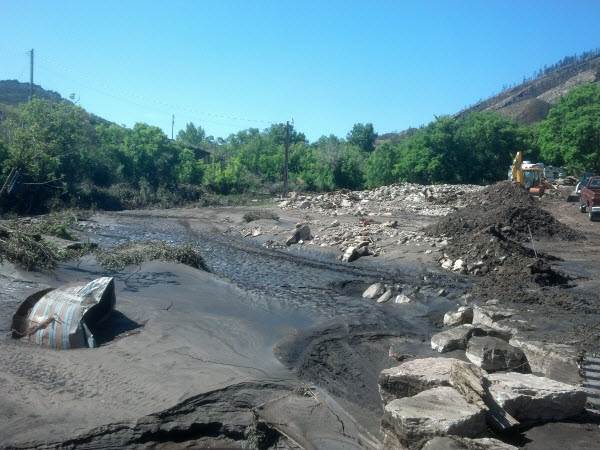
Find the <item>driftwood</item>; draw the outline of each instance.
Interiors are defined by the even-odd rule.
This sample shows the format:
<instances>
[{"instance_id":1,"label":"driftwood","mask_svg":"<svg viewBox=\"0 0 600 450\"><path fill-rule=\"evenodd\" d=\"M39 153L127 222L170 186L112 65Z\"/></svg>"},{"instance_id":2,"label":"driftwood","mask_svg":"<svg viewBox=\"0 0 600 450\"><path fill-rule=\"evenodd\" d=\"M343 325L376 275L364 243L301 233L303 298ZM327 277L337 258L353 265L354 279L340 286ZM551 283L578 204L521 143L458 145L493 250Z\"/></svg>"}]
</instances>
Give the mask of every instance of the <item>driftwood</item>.
<instances>
[{"instance_id":1,"label":"driftwood","mask_svg":"<svg viewBox=\"0 0 600 450\"><path fill-rule=\"evenodd\" d=\"M505 431L510 429L519 425L518 421L501 407L494 399L489 391L490 383L482 370L471 364L461 361L452 364L450 372L450 383L457 391L461 393L468 402L479 406L486 410L486 419L489 426L498 431Z\"/></svg>"}]
</instances>

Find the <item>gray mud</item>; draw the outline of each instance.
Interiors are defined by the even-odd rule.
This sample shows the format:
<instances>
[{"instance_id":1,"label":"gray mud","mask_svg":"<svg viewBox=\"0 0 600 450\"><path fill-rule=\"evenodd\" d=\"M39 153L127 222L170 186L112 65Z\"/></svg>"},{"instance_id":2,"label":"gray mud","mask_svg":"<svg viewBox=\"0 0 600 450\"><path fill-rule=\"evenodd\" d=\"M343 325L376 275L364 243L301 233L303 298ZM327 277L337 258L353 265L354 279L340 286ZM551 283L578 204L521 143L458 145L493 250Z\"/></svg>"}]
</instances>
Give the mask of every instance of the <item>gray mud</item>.
<instances>
[{"instance_id":1,"label":"gray mud","mask_svg":"<svg viewBox=\"0 0 600 450\"><path fill-rule=\"evenodd\" d=\"M459 298L470 286L464 278L432 269L411 258L390 261L365 257L352 264L340 263L333 252L316 248L267 249L258 242L223 233L208 220L117 214L96 216L88 224L88 236L105 248L133 241L161 240L172 243L192 243L201 253L209 273L172 263L153 262L112 274L117 280L118 334L106 337L106 344L95 350L53 352L0 339L0 355L5 362L0 417L0 445L16 444L20 448L174 448L190 446L277 448L378 448L381 437L379 426L382 408L377 387L378 372L397 363L390 351L403 357L431 356L430 336L437 331L444 313L460 302ZM0 296L0 332L8 331L9 313L27 290L90 279L106 274L90 257L63 266L53 275L12 274L0 280L7 288ZM416 301L406 305L380 304L360 297L365 286L378 281L397 284ZM535 448L530 439L521 435L519 444ZM527 435L544 442L535 427ZM437 294L440 288L446 289L443 298Z\"/></svg>"}]
</instances>

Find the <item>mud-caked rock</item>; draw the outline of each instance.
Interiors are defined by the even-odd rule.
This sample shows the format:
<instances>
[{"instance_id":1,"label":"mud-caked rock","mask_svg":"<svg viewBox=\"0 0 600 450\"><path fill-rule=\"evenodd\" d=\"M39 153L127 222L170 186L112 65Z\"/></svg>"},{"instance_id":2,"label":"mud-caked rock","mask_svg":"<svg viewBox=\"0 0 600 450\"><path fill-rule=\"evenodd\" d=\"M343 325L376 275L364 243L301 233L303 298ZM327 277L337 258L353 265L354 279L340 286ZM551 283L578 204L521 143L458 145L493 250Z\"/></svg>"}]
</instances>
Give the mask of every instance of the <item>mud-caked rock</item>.
<instances>
[{"instance_id":1,"label":"mud-caked rock","mask_svg":"<svg viewBox=\"0 0 600 450\"><path fill-rule=\"evenodd\" d=\"M479 306L475 306L473 309L473 325L484 325L495 329L513 334L517 334L520 328L527 325L525 321L523 321L515 310L508 308L504 308L493 305L486 305L485 307Z\"/></svg>"},{"instance_id":2,"label":"mud-caked rock","mask_svg":"<svg viewBox=\"0 0 600 450\"><path fill-rule=\"evenodd\" d=\"M427 442L422 448L422 450L516 450L519 448L496 439L490 438L471 439L457 436L445 436L443 437L436 437Z\"/></svg>"},{"instance_id":3,"label":"mud-caked rock","mask_svg":"<svg viewBox=\"0 0 600 450\"><path fill-rule=\"evenodd\" d=\"M344 252L342 259L343 262L352 262L364 256L368 256L373 254L373 253L368 246L367 242L363 242L359 244L354 246L349 246Z\"/></svg>"},{"instance_id":4,"label":"mud-caked rock","mask_svg":"<svg viewBox=\"0 0 600 450\"><path fill-rule=\"evenodd\" d=\"M420 449L427 441L436 436L454 435L469 437L475 437L479 435L486 429L485 412L484 408L469 403L454 388L443 386L424 391L414 396L397 399L392 401L385 406L382 427L385 434L391 434L397 441L411 449Z\"/></svg>"},{"instance_id":5,"label":"mud-caked rock","mask_svg":"<svg viewBox=\"0 0 600 450\"><path fill-rule=\"evenodd\" d=\"M377 300L377 303L384 303L389 301L393 296L393 292L391 289L387 289Z\"/></svg>"},{"instance_id":6,"label":"mud-caked rock","mask_svg":"<svg viewBox=\"0 0 600 450\"><path fill-rule=\"evenodd\" d=\"M466 356L472 363L488 372L493 372L502 370L529 371L529 367L525 355L522 350L509 344L505 341L499 338L491 336L474 336L468 342L466 350Z\"/></svg>"},{"instance_id":7,"label":"mud-caked rock","mask_svg":"<svg viewBox=\"0 0 600 450\"><path fill-rule=\"evenodd\" d=\"M581 382L580 372L578 363L579 357L578 349L568 344L548 343L518 337L510 339L509 343L514 346L522 349L528 360L532 372L540 374L551 379L575 385Z\"/></svg>"},{"instance_id":8,"label":"mud-caked rock","mask_svg":"<svg viewBox=\"0 0 600 450\"><path fill-rule=\"evenodd\" d=\"M297 243L301 241L307 241L312 239L310 227L306 224L299 224L293 232L291 236L286 240L286 245L289 246Z\"/></svg>"},{"instance_id":9,"label":"mud-caked rock","mask_svg":"<svg viewBox=\"0 0 600 450\"><path fill-rule=\"evenodd\" d=\"M443 322L445 326L452 326L471 323L473 319L473 309L470 307L463 306L459 307L457 311L450 311L444 314Z\"/></svg>"},{"instance_id":10,"label":"mud-caked rock","mask_svg":"<svg viewBox=\"0 0 600 450\"><path fill-rule=\"evenodd\" d=\"M431 341L431 348L441 353L442 353L454 350L465 350L467 343L473 332L474 327L469 324L464 324L438 333L432 336Z\"/></svg>"},{"instance_id":11,"label":"mud-caked rock","mask_svg":"<svg viewBox=\"0 0 600 450\"><path fill-rule=\"evenodd\" d=\"M584 410L587 398L586 394L581 388L535 375L511 372L509 373L496 373L488 375L491 385L489 389L491 394L498 404L510 414L522 422L539 422L564 419L578 415Z\"/></svg>"},{"instance_id":12,"label":"mud-caked rock","mask_svg":"<svg viewBox=\"0 0 600 450\"><path fill-rule=\"evenodd\" d=\"M365 298L370 299L374 299L382 295L386 290L385 285L382 283L375 283L371 285L363 292L362 297Z\"/></svg>"},{"instance_id":13,"label":"mud-caked rock","mask_svg":"<svg viewBox=\"0 0 600 450\"><path fill-rule=\"evenodd\" d=\"M453 358L422 358L405 362L395 367L383 370L379 376L379 389L382 400L387 403L395 399L415 395L421 392L435 387L446 386L450 386L450 374L452 363L459 361Z\"/></svg>"}]
</instances>

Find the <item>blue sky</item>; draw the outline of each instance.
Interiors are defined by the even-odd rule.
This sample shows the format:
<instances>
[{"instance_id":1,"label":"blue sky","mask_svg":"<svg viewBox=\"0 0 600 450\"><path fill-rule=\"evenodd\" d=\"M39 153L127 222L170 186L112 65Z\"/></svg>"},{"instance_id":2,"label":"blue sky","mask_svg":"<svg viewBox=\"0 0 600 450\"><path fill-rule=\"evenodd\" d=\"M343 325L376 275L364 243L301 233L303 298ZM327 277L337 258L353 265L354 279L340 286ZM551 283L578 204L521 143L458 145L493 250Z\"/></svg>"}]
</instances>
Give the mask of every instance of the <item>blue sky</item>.
<instances>
[{"instance_id":1,"label":"blue sky","mask_svg":"<svg viewBox=\"0 0 600 450\"><path fill-rule=\"evenodd\" d=\"M36 49L36 83L65 95L76 93L83 108L128 127L139 121L157 125L170 134L171 113L175 113L176 131L190 121L203 126L210 135L221 136L249 127L265 128L270 123L293 119L297 129L306 133L311 140L332 132L343 137L355 122L372 122L378 132L397 131L429 122L436 115L451 114L562 57L600 46L600 2L591 0L411 1L149 1L54 1L0 0L0 79L28 80L28 48Z\"/></svg>"}]
</instances>

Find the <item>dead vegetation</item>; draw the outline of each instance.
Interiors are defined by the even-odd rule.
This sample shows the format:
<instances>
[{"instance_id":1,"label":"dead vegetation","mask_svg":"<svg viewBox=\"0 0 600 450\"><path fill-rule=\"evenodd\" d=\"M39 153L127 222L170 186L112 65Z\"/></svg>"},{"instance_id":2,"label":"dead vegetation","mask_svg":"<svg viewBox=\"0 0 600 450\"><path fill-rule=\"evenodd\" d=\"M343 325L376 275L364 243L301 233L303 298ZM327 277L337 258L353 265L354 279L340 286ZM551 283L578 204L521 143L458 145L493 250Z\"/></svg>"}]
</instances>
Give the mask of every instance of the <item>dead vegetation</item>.
<instances>
[{"instance_id":1,"label":"dead vegetation","mask_svg":"<svg viewBox=\"0 0 600 450\"><path fill-rule=\"evenodd\" d=\"M0 226L0 262L6 260L26 270L50 270L56 267L58 262L67 260L81 256L92 250L93 246L85 243L71 248L62 248L48 237L53 237L68 241L75 241L73 227L82 216L83 212L75 211L64 211L41 216L22 218L4 221Z\"/></svg>"},{"instance_id":2,"label":"dead vegetation","mask_svg":"<svg viewBox=\"0 0 600 450\"><path fill-rule=\"evenodd\" d=\"M98 250L96 253L97 262L104 268L112 271L119 271L130 265L139 265L146 261L158 260L181 263L197 269L208 270L199 252L190 244L175 245L160 241L145 241L147 242L127 243L114 248Z\"/></svg>"},{"instance_id":3,"label":"dead vegetation","mask_svg":"<svg viewBox=\"0 0 600 450\"><path fill-rule=\"evenodd\" d=\"M6 260L26 270L31 270L38 269L42 270L53 269L63 256L59 250L51 244L42 240L40 235L3 225L0 228L0 262Z\"/></svg>"}]
</instances>

